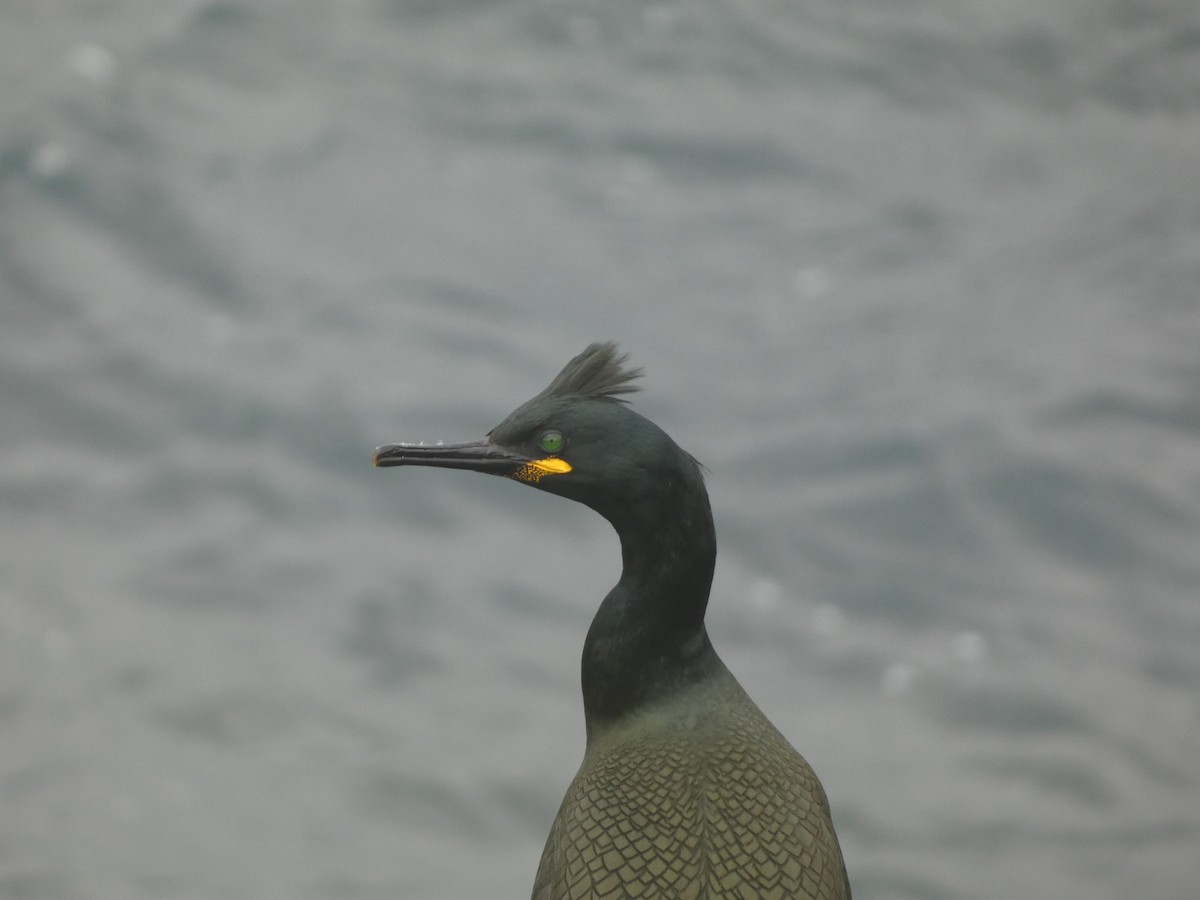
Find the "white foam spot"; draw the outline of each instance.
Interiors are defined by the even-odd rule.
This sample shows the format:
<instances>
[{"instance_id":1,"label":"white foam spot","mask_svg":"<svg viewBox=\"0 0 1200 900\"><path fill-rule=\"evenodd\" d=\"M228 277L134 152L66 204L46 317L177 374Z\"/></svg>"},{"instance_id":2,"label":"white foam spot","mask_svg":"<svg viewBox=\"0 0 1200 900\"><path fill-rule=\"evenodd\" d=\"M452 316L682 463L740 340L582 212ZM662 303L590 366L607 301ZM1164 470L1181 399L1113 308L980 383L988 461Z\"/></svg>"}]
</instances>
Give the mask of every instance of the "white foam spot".
<instances>
[{"instance_id":1,"label":"white foam spot","mask_svg":"<svg viewBox=\"0 0 1200 900\"><path fill-rule=\"evenodd\" d=\"M115 71L115 59L113 55L108 49L97 43L85 42L74 47L69 56L68 63L73 72L95 83L105 83L111 80Z\"/></svg>"},{"instance_id":2,"label":"white foam spot","mask_svg":"<svg viewBox=\"0 0 1200 900\"><path fill-rule=\"evenodd\" d=\"M69 167L72 161L70 152L63 144L56 142L49 142L38 146L33 153L30 162L30 166L34 174L45 179L51 179L62 175Z\"/></svg>"},{"instance_id":3,"label":"white foam spot","mask_svg":"<svg viewBox=\"0 0 1200 900\"><path fill-rule=\"evenodd\" d=\"M832 290L832 279L824 268L817 266L810 266L799 269L793 277L793 288L803 299L816 299L826 295Z\"/></svg>"},{"instance_id":4,"label":"white foam spot","mask_svg":"<svg viewBox=\"0 0 1200 900\"><path fill-rule=\"evenodd\" d=\"M988 647L986 639L977 631L964 631L954 636L950 642L950 654L952 659L961 664L974 666L982 664L988 655Z\"/></svg>"},{"instance_id":5,"label":"white foam spot","mask_svg":"<svg viewBox=\"0 0 1200 900\"><path fill-rule=\"evenodd\" d=\"M822 604L813 611L812 628L819 634L826 637L835 635L843 629L845 624L845 615L838 607L828 604Z\"/></svg>"},{"instance_id":6,"label":"white foam spot","mask_svg":"<svg viewBox=\"0 0 1200 900\"><path fill-rule=\"evenodd\" d=\"M898 696L906 692L911 688L917 673L915 668L912 664L905 662L896 662L886 668L881 679L881 688L886 696Z\"/></svg>"}]
</instances>

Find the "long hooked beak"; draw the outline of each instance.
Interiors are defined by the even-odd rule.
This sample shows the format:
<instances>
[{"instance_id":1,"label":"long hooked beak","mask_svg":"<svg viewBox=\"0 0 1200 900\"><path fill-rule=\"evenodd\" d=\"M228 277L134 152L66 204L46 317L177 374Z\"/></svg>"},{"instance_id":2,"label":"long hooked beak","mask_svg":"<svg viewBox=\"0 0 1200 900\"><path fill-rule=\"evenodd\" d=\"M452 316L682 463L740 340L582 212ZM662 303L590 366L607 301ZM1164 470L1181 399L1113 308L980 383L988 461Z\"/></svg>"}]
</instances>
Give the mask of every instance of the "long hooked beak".
<instances>
[{"instance_id":1,"label":"long hooked beak","mask_svg":"<svg viewBox=\"0 0 1200 900\"><path fill-rule=\"evenodd\" d=\"M416 443L404 442L378 447L374 457L374 466L387 467L411 465L475 470L497 474L508 474L531 460L513 453L488 441L484 440L458 443Z\"/></svg>"},{"instance_id":2,"label":"long hooked beak","mask_svg":"<svg viewBox=\"0 0 1200 900\"><path fill-rule=\"evenodd\" d=\"M543 476L571 472L571 467L566 461L556 457L538 459L514 452L486 440L469 442L432 444L426 443L398 443L379 447L374 456L374 465L378 467L411 466L423 466L470 470L509 477L536 484Z\"/></svg>"}]
</instances>

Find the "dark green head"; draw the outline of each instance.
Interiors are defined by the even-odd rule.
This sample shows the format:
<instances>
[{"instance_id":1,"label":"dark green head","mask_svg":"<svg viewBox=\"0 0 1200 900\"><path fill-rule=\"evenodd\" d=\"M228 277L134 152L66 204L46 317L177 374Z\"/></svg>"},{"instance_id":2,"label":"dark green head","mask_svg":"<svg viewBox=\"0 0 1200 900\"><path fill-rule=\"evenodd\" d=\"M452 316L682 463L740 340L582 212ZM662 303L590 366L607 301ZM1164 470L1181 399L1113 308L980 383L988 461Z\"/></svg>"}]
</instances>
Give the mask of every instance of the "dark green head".
<instances>
[{"instance_id":1,"label":"dark green head","mask_svg":"<svg viewBox=\"0 0 1200 900\"><path fill-rule=\"evenodd\" d=\"M593 344L569 362L546 389L514 411L483 440L457 444L394 444L377 449L376 466L420 465L467 469L505 476L583 503L606 517L621 537L622 577L601 603L584 642L582 684L589 736L601 725L722 670L702 625L716 556L715 532L700 465L656 425L629 408L623 400L641 371L627 368L614 343Z\"/></svg>"},{"instance_id":2,"label":"dark green head","mask_svg":"<svg viewBox=\"0 0 1200 900\"><path fill-rule=\"evenodd\" d=\"M402 443L379 447L374 458L377 466L419 465L466 469L505 476L586 504L609 519L619 531L649 516L652 510L679 492L704 494L699 465L656 425L628 407L622 395L638 390L632 381L641 376L641 370L626 367L626 358L613 343L594 343L569 362L547 388L513 412L481 441L439 445Z\"/></svg>"}]
</instances>

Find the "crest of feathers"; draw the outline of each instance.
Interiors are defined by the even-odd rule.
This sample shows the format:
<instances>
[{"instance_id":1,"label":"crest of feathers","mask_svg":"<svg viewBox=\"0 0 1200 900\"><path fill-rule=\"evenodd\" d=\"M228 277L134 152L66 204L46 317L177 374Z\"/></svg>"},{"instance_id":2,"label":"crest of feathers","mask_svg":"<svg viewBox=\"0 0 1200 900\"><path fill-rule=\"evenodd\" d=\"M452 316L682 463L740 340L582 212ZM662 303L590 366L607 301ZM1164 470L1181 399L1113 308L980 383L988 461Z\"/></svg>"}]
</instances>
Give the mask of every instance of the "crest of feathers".
<instances>
[{"instance_id":1,"label":"crest of feathers","mask_svg":"<svg viewBox=\"0 0 1200 900\"><path fill-rule=\"evenodd\" d=\"M639 391L639 387L630 382L642 376L642 369L627 367L628 354L620 353L615 342L591 343L584 351L572 359L541 393L539 398L575 396L619 402L628 402L621 395Z\"/></svg>"}]
</instances>

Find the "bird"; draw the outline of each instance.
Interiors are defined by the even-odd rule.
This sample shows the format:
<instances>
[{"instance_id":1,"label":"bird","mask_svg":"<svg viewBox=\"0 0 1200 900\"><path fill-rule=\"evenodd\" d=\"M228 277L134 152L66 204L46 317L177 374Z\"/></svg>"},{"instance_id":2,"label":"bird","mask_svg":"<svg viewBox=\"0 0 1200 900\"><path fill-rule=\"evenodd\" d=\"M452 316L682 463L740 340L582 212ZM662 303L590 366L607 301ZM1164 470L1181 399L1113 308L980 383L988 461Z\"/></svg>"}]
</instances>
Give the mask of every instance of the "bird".
<instances>
[{"instance_id":1,"label":"bird","mask_svg":"<svg viewBox=\"0 0 1200 900\"><path fill-rule=\"evenodd\" d=\"M609 521L620 540L622 565L619 580L601 602L585 638L580 666L586 741L584 757L553 822L534 880L532 900L599 898L798 898L805 900L851 900L850 887L827 796L814 771L745 692L713 648L704 623L716 558L715 530L702 465L654 423L631 408L626 398L642 375L612 341L592 344L569 362L545 389L510 414L481 440L459 443L398 443L377 447L373 462L378 467L427 466L469 470L503 476L586 505Z\"/></svg>"}]
</instances>

